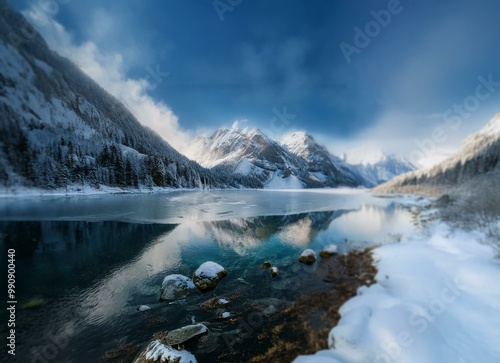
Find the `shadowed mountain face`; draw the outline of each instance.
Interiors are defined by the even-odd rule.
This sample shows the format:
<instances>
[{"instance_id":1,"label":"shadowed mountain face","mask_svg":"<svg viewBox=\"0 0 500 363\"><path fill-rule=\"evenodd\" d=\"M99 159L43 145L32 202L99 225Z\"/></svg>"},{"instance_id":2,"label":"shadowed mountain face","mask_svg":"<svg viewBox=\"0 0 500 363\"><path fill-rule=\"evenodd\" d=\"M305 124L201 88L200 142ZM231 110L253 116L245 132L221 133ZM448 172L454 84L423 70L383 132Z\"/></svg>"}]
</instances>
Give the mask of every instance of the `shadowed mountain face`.
<instances>
[{"instance_id":1,"label":"shadowed mountain face","mask_svg":"<svg viewBox=\"0 0 500 363\"><path fill-rule=\"evenodd\" d=\"M298 187L322 187L308 171L306 161L282 148L276 141L272 140L259 130L246 128L242 130L234 129L219 129L208 137L198 137L189 148L188 156L205 167L210 168L220 174L232 175L243 186L260 188L268 186L271 179L282 181L285 186Z\"/></svg>"},{"instance_id":2,"label":"shadowed mountain face","mask_svg":"<svg viewBox=\"0 0 500 363\"><path fill-rule=\"evenodd\" d=\"M356 187L357 186L367 186L366 181L355 171L353 167L345 163L337 157L333 155L323 146L317 143L313 136L304 132L296 132L280 139L279 142L286 150L306 161L308 170L318 182L325 186L331 187L344 186Z\"/></svg>"},{"instance_id":3,"label":"shadowed mountain face","mask_svg":"<svg viewBox=\"0 0 500 363\"><path fill-rule=\"evenodd\" d=\"M198 137L190 146L188 156L205 167L210 168L222 174L232 174L241 185L254 187L283 188L342 187L372 187L388 180L396 175L415 169L411 164L402 159L381 154L375 162L365 163L349 163L331 154L327 149L316 141L313 136L303 131L295 132L276 141L272 140L257 129L246 129L240 130L234 129L219 129L208 137Z\"/></svg>"},{"instance_id":4,"label":"shadowed mountain face","mask_svg":"<svg viewBox=\"0 0 500 363\"><path fill-rule=\"evenodd\" d=\"M469 183L475 179L494 178L500 170L500 114L497 114L484 128L466 138L458 152L442 162L429 169L416 171L402 175L376 188L375 191L382 192L426 192L433 193L442 191L444 188L457 186L467 182Z\"/></svg>"},{"instance_id":5,"label":"shadowed mountain face","mask_svg":"<svg viewBox=\"0 0 500 363\"><path fill-rule=\"evenodd\" d=\"M20 185L53 188L77 184L82 187L103 185L128 187L151 186L185 187L222 186L210 171L205 170L176 151L156 133L140 124L136 118L116 99L105 91L71 62L50 50L42 38L21 15L12 10L2 0L0 18L0 131L3 135L0 150L0 184L7 186Z\"/></svg>"}]
</instances>

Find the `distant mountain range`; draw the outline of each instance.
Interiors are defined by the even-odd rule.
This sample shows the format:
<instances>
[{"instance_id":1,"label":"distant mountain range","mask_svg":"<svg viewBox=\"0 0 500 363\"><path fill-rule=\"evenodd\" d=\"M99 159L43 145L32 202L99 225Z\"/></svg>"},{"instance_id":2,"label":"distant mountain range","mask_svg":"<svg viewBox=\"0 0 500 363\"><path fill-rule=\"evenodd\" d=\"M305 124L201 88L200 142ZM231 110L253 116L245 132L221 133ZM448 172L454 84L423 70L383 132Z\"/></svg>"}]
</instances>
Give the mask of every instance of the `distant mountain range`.
<instances>
[{"instance_id":1,"label":"distant mountain range","mask_svg":"<svg viewBox=\"0 0 500 363\"><path fill-rule=\"evenodd\" d=\"M292 188L337 187L341 186L350 187L372 187L386 181L395 176L416 169L410 163L398 158L381 154L378 159L367 162L349 163L333 155L323 146L317 143L313 136L305 132L295 132L275 141L271 139L257 129L242 129L233 128L218 130L208 137L198 137L188 148L187 156L201 165L219 174L232 174L244 185L250 185L257 188Z\"/></svg>"},{"instance_id":2,"label":"distant mountain range","mask_svg":"<svg viewBox=\"0 0 500 363\"><path fill-rule=\"evenodd\" d=\"M431 168L419 170L401 175L378 187L374 190L381 192L417 193L422 192L442 192L444 189L466 183L473 185L475 180L487 178L495 182L497 192L500 187L500 181L498 177L500 173L500 114L497 114L484 128L466 138L458 152Z\"/></svg>"},{"instance_id":3,"label":"distant mountain range","mask_svg":"<svg viewBox=\"0 0 500 363\"><path fill-rule=\"evenodd\" d=\"M304 132L295 132L279 140L273 140L257 129L220 129L210 136L197 138L189 149L188 158L175 150L155 132L144 126L115 98L109 94L67 59L50 50L41 36L34 29L22 30L29 25L19 13L9 10L0 13L0 132L2 136L0 147L0 186L5 188L30 187L53 189L69 187L77 188L108 186L127 188L156 187L189 188L313 188L346 186L351 187L372 187L414 167L403 160L383 155L374 161L358 163L348 159L343 160L331 154L310 135ZM0 4L7 8L5 1L0 0Z\"/></svg>"},{"instance_id":4,"label":"distant mountain range","mask_svg":"<svg viewBox=\"0 0 500 363\"><path fill-rule=\"evenodd\" d=\"M343 155L343 161L355 168L355 169L365 181L366 185L372 187L388 181L397 176L417 169L416 166L404 158L392 155L388 155L381 152L380 149L372 147L364 147L352 150L351 150Z\"/></svg>"}]
</instances>

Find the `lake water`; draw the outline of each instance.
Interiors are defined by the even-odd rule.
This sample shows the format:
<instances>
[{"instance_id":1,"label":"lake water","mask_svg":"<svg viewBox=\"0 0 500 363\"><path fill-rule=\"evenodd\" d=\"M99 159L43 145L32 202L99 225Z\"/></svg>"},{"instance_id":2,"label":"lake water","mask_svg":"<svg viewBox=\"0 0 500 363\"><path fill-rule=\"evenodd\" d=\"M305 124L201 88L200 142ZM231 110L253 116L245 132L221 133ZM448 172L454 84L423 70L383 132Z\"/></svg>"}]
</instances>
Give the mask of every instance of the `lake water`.
<instances>
[{"instance_id":1,"label":"lake water","mask_svg":"<svg viewBox=\"0 0 500 363\"><path fill-rule=\"evenodd\" d=\"M334 243L343 251L396 241L399 234L411 232L414 228L410 212L390 199L377 198L367 193L356 191L198 191L135 195L107 195L76 197L7 198L0 201L0 244L5 257L9 248L16 250L17 349L16 362L99 362L106 352L127 344L146 344L155 332L177 328L195 321L217 321L217 329L223 332L224 326L217 312L207 312L198 308L201 303L211 297L244 296L227 311L237 310L249 301L279 295L280 299L293 302L298 293L292 275L297 279L308 270L295 261L306 247L318 251L324 246ZM190 277L200 264L208 260L215 261L226 268L228 275L213 292L172 304L158 302L162 279L168 274L179 273ZM260 266L267 259L280 269L280 275L274 280ZM138 305L149 305L152 309L146 312L137 311ZM1 322L8 320L2 308ZM109 362L119 362L108 353Z\"/></svg>"}]
</instances>

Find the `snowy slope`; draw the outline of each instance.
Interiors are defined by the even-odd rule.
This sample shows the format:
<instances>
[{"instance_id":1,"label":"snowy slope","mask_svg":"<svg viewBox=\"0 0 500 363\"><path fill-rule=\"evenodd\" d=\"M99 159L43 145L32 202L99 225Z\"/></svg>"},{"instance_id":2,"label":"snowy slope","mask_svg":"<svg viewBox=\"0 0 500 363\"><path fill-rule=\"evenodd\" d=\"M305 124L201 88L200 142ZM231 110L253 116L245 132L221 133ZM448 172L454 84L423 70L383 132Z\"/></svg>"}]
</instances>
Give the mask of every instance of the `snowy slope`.
<instances>
[{"instance_id":1,"label":"snowy slope","mask_svg":"<svg viewBox=\"0 0 500 363\"><path fill-rule=\"evenodd\" d=\"M380 247L374 250L378 271L376 284L359 289L358 294L340 308L341 318L338 325L329 333L328 344L332 349L318 352L314 355L296 358L295 363L353 363L376 362L407 363L466 363L470 362L493 363L500 361L500 346L497 341L500 334L500 287L498 283L500 268L492 248L482 243L481 232L450 231L446 226L437 221L431 228L430 236L416 238L406 237L399 243Z\"/></svg>"},{"instance_id":2,"label":"snowy slope","mask_svg":"<svg viewBox=\"0 0 500 363\"><path fill-rule=\"evenodd\" d=\"M34 36L17 43L13 35L20 34L20 24L26 24L21 15L13 11L2 11L0 18L0 132L2 136L0 151L0 186L11 188L22 186L46 188L58 188L77 185L81 187L104 185L118 187L158 186L163 187L199 187L207 185L220 186L213 174L181 155L150 129L143 127L123 105L99 86L72 63L49 49L39 34L33 31Z\"/></svg>"},{"instance_id":3,"label":"snowy slope","mask_svg":"<svg viewBox=\"0 0 500 363\"><path fill-rule=\"evenodd\" d=\"M333 155L323 146L316 142L313 136L303 131L294 132L281 138L277 142L270 139L258 129L242 129L232 128L218 130L208 137L198 137L188 148L187 156L204 167L211 168L219 174L234 174L240 184L249 187L267 187L271 181L275 188L279 185L293 185L307 188L314 187L338 187L342 186L353 187L372 187L390 179L397 175L414 169L410 163L398 158L365 150L361 150L355 157L351 155L347 162ZM366 155L372 158L366 161Z\"/></svg>"},{"instance_id":4,"label":"snowy slope","mask_svg":"<svg viewBox=\"0 0 500 363\"><path fill-rule=\"evenodd\" d=\"M265 188L268 189L304 189L304 184L294 175L290 175L287 177L282 177L279 172L275 172L269 181L265 182Z\"/></svg>"},{"instance_id":5,"label":"snowy slope","mask_svg":"<svg viewBox=\"0 0 500 363\"><path fill-rule=\"evenodd\" d=\"M309 171L322 185L327 187L348 186L354 187L362 185L367 185L364 179L351 167L338 158L330 154L328 150L323 146L317 143L313 136L303 131L298 131L285 136L278 140L280 145L293 154L305 160Z\"/></svg>"},{"instance_id":6,"label":"snowy slope","mask_svg":"<svg viewBox=\"0 0 500 363\"><path fill-rule=\"evenodd\" d=\"M453 186L479 177L483 177L492 172L500 170L500 114L497 114L484 128L466 138L462 144L459 151L442 162L428 169L419 170L406 174L400 176L380 186L375 190L383 192L404 191L411 192L425 187L438 188Z\"/></svg>"},{"instance_id":7,"label":"snowy slope","mask_svg":"<svg viewBox=\"0 0 500 363\"><path fill-rule=\"evenodd\" d=\"M241 130L236 128L218 130L208 137L198 137L189 147L186 156L219 174L233 175L243 186L260 188L264 187L295 186L319 187L321 185L308 170L306 161L282 148L278 143L272 140L258 129L245 128Z\"/></svg>"}]
</instances>

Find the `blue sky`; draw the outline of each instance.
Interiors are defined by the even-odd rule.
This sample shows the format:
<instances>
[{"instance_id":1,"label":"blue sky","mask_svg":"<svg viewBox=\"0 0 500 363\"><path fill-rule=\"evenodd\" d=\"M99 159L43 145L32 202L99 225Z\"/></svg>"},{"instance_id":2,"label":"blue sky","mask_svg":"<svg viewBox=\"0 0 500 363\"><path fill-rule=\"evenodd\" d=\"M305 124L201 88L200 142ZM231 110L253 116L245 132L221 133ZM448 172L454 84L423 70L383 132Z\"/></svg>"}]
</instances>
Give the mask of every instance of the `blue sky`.
<instances>
[{"instance_id":1,"label":"blue sky","mask_svg":"<svg viewBox=\"0 0 500 363\"><path fill-rule=\"evenodd\" d=\"M140 121L152 127L176 147L182 149L192 137L241 120L240 125L262 128L276 137L295 130L308 130L337 154L348 148L369 144L406 156L417 150L422 150L421 157L434 161L456 149L463 137L482 126L499 110L500 90L492 90L476 104L468 99L470 112L462 113L459 127L450 128L443 114L474 95L482 77L500 81L498 40L500 36L500 2L493 0L442 0L339 1L259 0L118 0L17 0L11 4L33 20L52 48L71 58L96 80L131 107ZM441 141L427 151L417 145L432 137L434 128L445 127L446 141ZM286 107L286 113L296 116L285 123L273 119L278 111L282 114ZM363 32L362 47L355 47L356 26ZM344 50L350 47L358 48L347 57Z\"/></svg>"}]
</instances>

